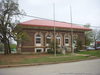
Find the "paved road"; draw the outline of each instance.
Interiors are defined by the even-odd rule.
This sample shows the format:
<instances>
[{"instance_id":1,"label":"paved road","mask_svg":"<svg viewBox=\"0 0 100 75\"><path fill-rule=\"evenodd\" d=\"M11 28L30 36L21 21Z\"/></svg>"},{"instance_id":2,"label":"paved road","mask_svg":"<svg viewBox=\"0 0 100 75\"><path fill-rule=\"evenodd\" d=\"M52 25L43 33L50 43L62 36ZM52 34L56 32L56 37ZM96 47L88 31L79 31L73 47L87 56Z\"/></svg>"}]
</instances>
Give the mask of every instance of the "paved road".
<instances>
[{"instance_id":1,"label":"paved road","mask_svg":"<svg viewBox=\"0 0 100 75\"><path fill-rule=\"evenodd\" d=\"M96 59L94 60L82 61L78 62L66 63L56 64L48 65L34 66L21 67L7 68L1 68L0 71L0 75L100 75L100 59Z\"/></svg>"}]
</instances>

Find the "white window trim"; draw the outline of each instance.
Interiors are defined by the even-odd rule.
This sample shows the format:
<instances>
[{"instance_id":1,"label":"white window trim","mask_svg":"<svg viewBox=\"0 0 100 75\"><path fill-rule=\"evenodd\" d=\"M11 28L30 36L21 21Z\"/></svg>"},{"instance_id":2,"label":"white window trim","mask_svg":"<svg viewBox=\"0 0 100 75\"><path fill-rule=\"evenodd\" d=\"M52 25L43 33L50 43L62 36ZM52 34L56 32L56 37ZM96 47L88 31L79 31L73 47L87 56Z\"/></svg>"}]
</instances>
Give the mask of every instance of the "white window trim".
<instances>
[{"instance_id":1,"label":"white window trim","mask_svg":"<svg viewBox=\"0 0 100 75\"><path fill-rule=\"evenodd\" d=\"M36 35L39 35L37 34L35 34L35 42L35 46L42 46L42 36L43 35L39 34L41 37L36 37ZM36 38L40 38L41 39L41 43L36 43Z\"/></svg>"},{"instance_id":2,"label":"white window trim","mask_svg":"<svg viewBox=\"0 0 100 75\"><path fill-rule=\"evenodd\" d=\"M68 37L64 37L64 44L65 46L69 46L69 38ZM68 39L68 43L66 45L65 40L66 39Z\"/></svg>"},{"instance_id":3,"label":"white window trim","mask_svg":"<svg viewBox=\"0 0 100 75\"><path fill-rule=\"evenodd\" d=\"M59 35L59 37L56 36L56 40L58 39L60 39L60 44L58 46L61 46L61 36ZM56 41L57 42L57 41Z\"/></svg>"},{"instance_id":4,"label":"white window trim","mask_svg":"<svg viewBox=\"0 0 100 75\"><path fill-rule=\"evenodd\" d=\"M49 45L47 42L47 38L49 38L51 41L51 37L46 37L46 46L50 46Z\"/></svg>"},{"instance_id":5,"label":"white window trim","mask_svg":"<svg viewBox=\"0 0 100 75\"><path fill-rule=\"evenodd\" d=\"M35 53L39 53L37 51L38 49L42 49L41 50L40 54L41 53L45 52L44 51L44 49L42 48L35 48Z\"/></svg>"},{"instance_id":6,"label":"white window trim","mask_svg":"<svg viewBox=\"0 0 100 75\"><path fill-rule=\"evenodd\" d=\"M47 42L47 38L51 39L52 41L52 35L50 34L47 34L46 37L46 42L45 40L46 46L50 46L49 45ZM47 36L49 35L50 37Z\"/></svg>"}]
</instances>

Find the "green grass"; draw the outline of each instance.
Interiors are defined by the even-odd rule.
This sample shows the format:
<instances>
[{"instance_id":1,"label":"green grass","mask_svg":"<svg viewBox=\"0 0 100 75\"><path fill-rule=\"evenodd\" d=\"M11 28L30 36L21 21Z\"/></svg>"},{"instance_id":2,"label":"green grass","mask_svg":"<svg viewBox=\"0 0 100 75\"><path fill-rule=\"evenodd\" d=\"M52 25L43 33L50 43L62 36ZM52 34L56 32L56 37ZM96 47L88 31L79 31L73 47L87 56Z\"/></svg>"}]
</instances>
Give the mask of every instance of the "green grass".
<instances>
[{"instance_id":1,"label":"green grass","mask_svg":"<svg viewBox=\"0 0 100 75\"><path fill-rule=\"evenodd\" d=\"M64 55L60 54L59 53L56 57L52 55L53 56L46 56L38 58L30 59L26 59L22 60L21 64L22 63L28 64L31 63L42 63L55 62L60 63L61 62L65 62L76 61L83 60L90 59L92 55L93 56L100 57L100 50L96 51L90 51L78 52L78 54L89 55L90 56L82 56L80 55L80 56L68 54Z\"/></svg>"},{"instance_id":2,"label":"green grass","mask_svg":"<svg viewBox=\"0 0 100 75\"><path fill-rule=\"evenodd\" d=\"M65 55L67 56L62 57L64 56L59 57L61 56L55 56L57 57L51 56L52 57L48 56L50 57L44 57L31 59L26 59L22 60L21 64L25 63L23 64L36 63L46 63L50 62L48 63L52 62L56 63L65 62L75 61L82 60L88 58L88 56L69 56Z\"/></svg>"},{"instance_id":3,"label":"green grass","mask_svg":"<svg viewBox=\"0 0 100 75\"><path fill-rule=\"evenodd\" d=\"M91 56L93 56L100 57L100 50L92 50L94 51L89 51L79 52L79 54L87 54Z\"/></svg>"},{"instance_id":4,"label":"green grass","mask_svg":"<svg viewBox=\"0 0 100 75\"><path fill-rule=\"evenodd\" d=\"M4 56L4 54L0 60L0 65L5 65L20 64L30 64L39 63L37 64L46 63L55 63L70 62L75 61L86 60L96 58L100 58L100 50L96 50L98 51L90 51L78 52L77 54L73 55L69 54L71 53L65 55L59 54L56 55L58 56L50 55L41 56L43 55L39 56L40 55L12 55ZM91 56L95 56L96 57L91 57ZM17 60L14 59L18 58L17 59ZM32 57L29 57L30 56ZM4 57L6 58L3 58Z\"/></svg>"}]
</instances>

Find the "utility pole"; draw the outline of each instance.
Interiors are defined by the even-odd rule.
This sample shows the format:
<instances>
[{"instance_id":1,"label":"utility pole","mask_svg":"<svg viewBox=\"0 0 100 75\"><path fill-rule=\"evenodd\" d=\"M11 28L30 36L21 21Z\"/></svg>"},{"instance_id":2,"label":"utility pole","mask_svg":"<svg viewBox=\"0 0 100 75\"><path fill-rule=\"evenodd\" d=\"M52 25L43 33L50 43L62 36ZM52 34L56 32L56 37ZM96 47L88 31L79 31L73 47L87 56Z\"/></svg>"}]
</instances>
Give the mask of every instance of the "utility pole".
<instances>
[{"instance_id":1,"label":"utility pole","mask_svg":"<svg viewBox=\"0 0 100 75\"><path fill-rule=\"evenodd\" d=\"M73 31L72 18L72 12L71 1L70 4L70 18L71 30L71 50L72 54L74 54L73 43Z\"/></svg>"},{"instance_id":2,"label":"utility pole","mask_svg":"<svg viewBox=\"0 0 100 75\"><path fill-rule=\"evenodd\" d=\"M55 3L53 3L53 19L54 31L54 54L56 57L56 35L55 37L56 33L55 22Z\"/></svg>"}]
</instances>

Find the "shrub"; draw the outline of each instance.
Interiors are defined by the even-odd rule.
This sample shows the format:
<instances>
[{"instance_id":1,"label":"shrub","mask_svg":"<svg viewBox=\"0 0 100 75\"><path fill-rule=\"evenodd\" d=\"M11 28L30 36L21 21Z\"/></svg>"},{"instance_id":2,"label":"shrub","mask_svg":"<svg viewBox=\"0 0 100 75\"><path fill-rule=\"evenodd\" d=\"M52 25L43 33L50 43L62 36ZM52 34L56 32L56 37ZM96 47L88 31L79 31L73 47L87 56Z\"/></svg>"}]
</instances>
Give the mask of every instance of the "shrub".
<instances>
[{"instance_id":1,"label":"shrub","mask_svg":"<svg viewBox=\"0 0 100 75\"><path fill-rule=\"evenodd\" d=\"M54 54L54 50L49 49L47 52L49 54Z\"/></svg>"},{"instance_id":2,"label":"shrub","mask_svg":"<svg viewBox=\"0 0 100 75\"><path fill-rule=\"evenodd\" d=\"M46 52L49 54L54 54L55 52L55 50L52 50L50 49ZM60 54L62 53L57 50L56 51L56 54Z\"/></svg>"},{"instance_id":3,"label":"shrub","mask_svg":"<svg viewBox=\"0 0 100 75\"><path fill-rule=\"evenodd\" d=\"M81 51L82 47L82 41L78 39L77 42L77 46L75 50L75 52L79 52L80 49Z\"/></svg>"}]
</instances>

